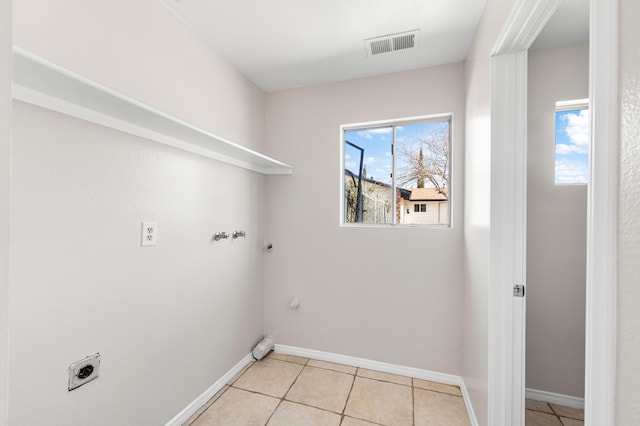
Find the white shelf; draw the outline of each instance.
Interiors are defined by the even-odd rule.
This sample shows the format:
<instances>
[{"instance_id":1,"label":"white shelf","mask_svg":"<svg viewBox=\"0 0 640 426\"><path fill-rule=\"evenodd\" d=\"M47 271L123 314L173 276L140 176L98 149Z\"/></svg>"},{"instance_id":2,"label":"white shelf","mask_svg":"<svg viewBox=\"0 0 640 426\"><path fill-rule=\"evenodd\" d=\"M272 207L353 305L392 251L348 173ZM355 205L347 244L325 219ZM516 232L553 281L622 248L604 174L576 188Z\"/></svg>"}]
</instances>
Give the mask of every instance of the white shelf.
<instances>
[{"instance_id":1,"label":"white shelf","mask_svg":"<svg viewBox=\"0 0 640 426\"><path fill-rule=\"evenodd\" d=\"M288 165L230 141L197 127L81 76L14 46L13 53L14 66L13 83L13 98L65 114L112 128L253 171L265 174L292 174L292 167Z\"/></svg>"}]
</instances>

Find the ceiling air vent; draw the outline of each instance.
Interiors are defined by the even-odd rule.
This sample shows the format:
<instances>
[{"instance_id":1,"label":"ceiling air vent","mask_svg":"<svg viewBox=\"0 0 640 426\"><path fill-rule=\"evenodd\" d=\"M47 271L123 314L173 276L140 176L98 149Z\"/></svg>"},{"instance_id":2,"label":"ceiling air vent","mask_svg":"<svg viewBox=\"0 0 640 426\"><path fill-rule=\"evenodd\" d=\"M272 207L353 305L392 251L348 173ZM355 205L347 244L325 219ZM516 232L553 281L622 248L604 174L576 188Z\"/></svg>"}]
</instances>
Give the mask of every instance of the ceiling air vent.
<instances>
[{"instance_id":1,"label":"ceiling air vent","mask_svg":"<svg viewBox=\"0 0 640 426\"><path fill-rule=\"evenodd\" d=\"M367 56L371 56L395 52L398 51L417 47L419 40L419 29L410 31L366 39L365 42L367 52Z\"/></svg>"}]
</instances>

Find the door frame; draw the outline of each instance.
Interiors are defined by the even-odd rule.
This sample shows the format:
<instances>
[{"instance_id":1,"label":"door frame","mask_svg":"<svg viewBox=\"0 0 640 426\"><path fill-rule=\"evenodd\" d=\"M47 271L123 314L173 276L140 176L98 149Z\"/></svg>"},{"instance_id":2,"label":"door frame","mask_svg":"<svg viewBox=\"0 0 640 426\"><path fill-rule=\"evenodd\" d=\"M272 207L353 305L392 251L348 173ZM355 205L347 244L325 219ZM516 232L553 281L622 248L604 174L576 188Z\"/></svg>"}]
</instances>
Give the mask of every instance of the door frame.
<instances>
[{"instance_id":1,"label":"door frame","mask_svg":"<svg viewBox=\"0 0 640 426\"><path fill-rule=\"evenodd\" d=\"M513 284L526 284L526 238L527 108L527 51L562 0L517 0L496 42L491 59L491 196L489 322L488 421L491 426L524 426L526 298L512 297ZM590 0L589 91L591 116L590 183L588 187L585 380L585 424L589 426L614 425L615 413L615 392L617 249L617 148L618 142L617 99L617 72L618 0Z\"/></svg>"}]
</instances>

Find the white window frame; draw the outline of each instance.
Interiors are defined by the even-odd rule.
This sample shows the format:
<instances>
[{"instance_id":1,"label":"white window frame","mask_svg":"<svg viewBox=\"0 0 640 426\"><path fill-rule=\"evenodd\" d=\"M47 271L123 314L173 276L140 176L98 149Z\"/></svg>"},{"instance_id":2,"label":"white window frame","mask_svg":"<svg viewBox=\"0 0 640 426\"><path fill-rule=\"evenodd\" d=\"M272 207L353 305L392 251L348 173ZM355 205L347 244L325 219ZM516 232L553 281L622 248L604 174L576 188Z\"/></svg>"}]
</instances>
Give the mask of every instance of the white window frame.
<instances>
[{"instance_id":1,"label":"white window frame","mask_svg":"<svg viewBox=\"0 0 640 426\"><path fill-rule=\"evenodd\" d=\"M452 200L453 188L453 139L453 113L448 112L421 116L375 121L346 124L340 126L340 197L339 222L341 227L363 227L386 228L422 228L445 229L452 229L453 225L453 204ZM448 195L448 224L405 224L395 223L395 202L394 205L394 223L388 224L362 223L345 222L344 218L345 214L344 176L345 170L345 132L357 130L371 130L379 128L393 127L393 132L392 141L396 140L396 127L405 125L422 124L432 122L441 122L444 121L449 121L449 166L448 175L449 182ZM394 145L392 156L392 191L396 189L395 152L395 147Z\"/></svg>"}]
</instances>

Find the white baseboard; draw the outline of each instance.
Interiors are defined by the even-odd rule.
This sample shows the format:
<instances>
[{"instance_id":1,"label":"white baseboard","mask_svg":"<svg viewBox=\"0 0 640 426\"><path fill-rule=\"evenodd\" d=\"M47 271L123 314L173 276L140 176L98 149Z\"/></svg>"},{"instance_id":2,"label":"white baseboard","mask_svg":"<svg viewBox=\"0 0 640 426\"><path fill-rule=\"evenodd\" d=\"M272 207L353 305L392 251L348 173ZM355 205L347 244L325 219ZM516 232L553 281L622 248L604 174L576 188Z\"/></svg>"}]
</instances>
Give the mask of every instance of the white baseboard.
<instances>
[{"instance_id":1,"label":"white baseboard","mask_svg":"<svg viewBox=\"0 0 640 426\"><path fill-rule=\"evenodd\" d=\"M192 402L166 424L166 426L181 426L204 405L238 373L248 364L254 359L251 353L249 353L211 386L200 395Z\"/></svg>"},{"instance_id":2,"label":"white baseboard","mask_svg":"<svg viewBox=\"0 0 640 426\"><path fill-rule=\"evenodd\" d=\"M463 379L461 378L462 383L460 386L464 403L467 410L468 415L470 423L470 426L479 426L479 424L472 405L471 398L469 394Z\"/></svg>"},{"instance_id":3,"label":"white baseboard","mask_svg":"<svg viewBox=\"0 0 640 426\"><path fill-rule=\"evenodd\" d=\"M382 362L361 358L302 348L276 344L273 351L280 354L292 355L367 369L425 380L451 385L459 386L461 390L464 402L468 413L471 426L479 426L473 409L467 389L461 376L454 375Z\"/></svg>"},{"instance_id":4,"label":"white baseboard","mask_svg":"<svg viewBox=\"0 0 640 426\"><path fill-rule=\"evenodd\" d=\"M577 397L560 394L544 391L528 388L526 388L525 393L526 398L528 399L561 405L573 408L584 409L584 398Z\"/></svg>"}]
</instances>

